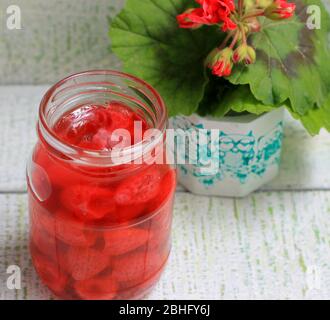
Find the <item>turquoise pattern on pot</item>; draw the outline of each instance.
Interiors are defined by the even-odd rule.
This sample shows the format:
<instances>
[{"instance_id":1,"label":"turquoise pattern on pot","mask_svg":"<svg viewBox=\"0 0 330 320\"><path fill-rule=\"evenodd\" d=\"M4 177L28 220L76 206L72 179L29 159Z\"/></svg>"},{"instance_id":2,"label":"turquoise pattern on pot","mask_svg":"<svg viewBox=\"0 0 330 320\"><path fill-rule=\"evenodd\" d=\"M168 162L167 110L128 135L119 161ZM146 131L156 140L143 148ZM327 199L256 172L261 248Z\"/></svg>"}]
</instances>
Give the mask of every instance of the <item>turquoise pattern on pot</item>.
<instances>
[{"instance_id":1,"label":"turquoise pattern on pot","mask_svg":"<svg viewBox=\"0 0 330 320\"><path fill-rule=\"evenodd\" d=\"M181 175L191 175L207 188L214 185L216 181L222 181L229 177L237 181L242 184L248 183L250 177L262 177L271 166L275 166L279 167L280 163L284 123L280 121L266 134L258 137L254 134L253 130L239 134L227 134L226 132L219 130L219 139L216 145L211 146L211 130L205 129L203 124L193 124L189 121L185 121L181 117L177 117L173 123L175 128L180 128L188 131L188 135L200 129L199 133L202 137L197 140L191 139L196 143L193 147L199 150L195 153L187 149L184 141L176 140L176 150L178 159L185 160L188 164L189 155L191 160L191 155L196 154L193 165L182 164L178 164ZM205 163L212 163L211 170L205 169ZM204 145L201 147L200 141L205 141ZM215 150L218 152L210 152Z\"/></svg>"}]
</instances>

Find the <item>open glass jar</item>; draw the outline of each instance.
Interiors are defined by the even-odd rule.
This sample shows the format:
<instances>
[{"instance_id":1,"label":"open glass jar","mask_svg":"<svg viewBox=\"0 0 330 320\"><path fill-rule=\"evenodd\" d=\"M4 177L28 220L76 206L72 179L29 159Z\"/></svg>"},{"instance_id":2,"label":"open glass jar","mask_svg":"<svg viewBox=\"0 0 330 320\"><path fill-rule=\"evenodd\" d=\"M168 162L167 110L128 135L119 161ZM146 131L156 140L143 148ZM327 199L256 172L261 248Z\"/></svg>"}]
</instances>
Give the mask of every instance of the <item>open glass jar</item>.
<instances>
[{"instance_id":1,"label":"open glass jar","mask_svg":"<svg viewBox=\"0 0 330 320\"><path fill-rule=\"evenodd\" d=\"M170 234L176 177L174 169L166 163L165 133L167 124L167 113L164 103L156 91L143 81L129 75L112 71L90 71L71 76L54 85L45 95L40 106L37 130L38 140L28 165L27 171L30 223L30 250L34 266L41 279L58 297L66 299L137 299L148 293L156 283L168 258L170 250Z\"/></svg>"}]
</instances>

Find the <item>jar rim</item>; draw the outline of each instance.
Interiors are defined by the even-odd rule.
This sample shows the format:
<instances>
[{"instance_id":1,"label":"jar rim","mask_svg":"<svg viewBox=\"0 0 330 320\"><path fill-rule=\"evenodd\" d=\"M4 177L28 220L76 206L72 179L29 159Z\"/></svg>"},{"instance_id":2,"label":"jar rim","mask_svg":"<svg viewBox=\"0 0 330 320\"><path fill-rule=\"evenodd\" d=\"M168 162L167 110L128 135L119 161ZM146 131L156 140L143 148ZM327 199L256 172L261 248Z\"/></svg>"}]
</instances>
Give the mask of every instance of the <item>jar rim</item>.
<instances>
[{"instance_id":1,"label":"jar rim","mask_svg":"<svg viewBox=\"0 0 330 320\"><path fill-rule=\"evenodd\" d=\"M114 164L108 161L116 157L124 157L130 155L133 151L139 154L152 150L158 143L164 139L165 132L167 124L168 114L165 104L162 98L155 88L145 81L135 76L119 71L103 69L105 70L91 70L79 72L68 76L51 86L44 95L39 106L39 112L38 131L50 146L56 150L62 152L66 155L74 156L78 163L85 164L91 162L96 162L92 165L107 166L115 166L119 163ZM144 139L140 142L124 148L117 152L110 150L92 150L73 145L59 138L57 134L52 129L47 122L46 115L46 108L56 92L56 91L70 81L88 76L111 76L119 79L130 80L148 90L157 103L160 110L156 125L153 129L157 129L161 134L156 138L149 142ZM103 160L102 164L98 162L93 161L93 159Z\"/></svg>"}]
</instances>

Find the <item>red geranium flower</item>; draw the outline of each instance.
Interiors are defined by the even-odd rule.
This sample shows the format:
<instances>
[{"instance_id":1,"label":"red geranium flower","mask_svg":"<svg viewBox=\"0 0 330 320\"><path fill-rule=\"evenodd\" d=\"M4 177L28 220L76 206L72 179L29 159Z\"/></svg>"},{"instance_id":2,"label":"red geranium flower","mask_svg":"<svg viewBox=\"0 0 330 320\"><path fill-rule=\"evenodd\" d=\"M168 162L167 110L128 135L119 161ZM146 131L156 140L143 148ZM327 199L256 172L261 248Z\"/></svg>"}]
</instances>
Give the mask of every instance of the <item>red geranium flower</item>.
<instances>
[{"instance_id":1,"label":"red geranium flower","mask_svg":"<svg viewBox=\"0 0 330 320\"><path fill-rule=\"evenodd\" d=\"M270 19L275 20L279 20L291 18L294 14L296 7L297 6L293 3L288 3L287 0L275 0L265 11L265 16Z\"/></svg>"},{"instance_id":2,"label":"red geranium flower","mask_svg":"<svg viewBox=\"0 0 330 320\"><path fill-rule=\"evenodd\" d=\"M181 28L197 28L201 26L206 23L206 22L203 15L204 14L203 9L200 8L196 9L190 9L185 12L182 14L177 16L177 20Z\"/></svg>"},{"instance_id":3,"label":"red geranium flower","mask_svg":"<svg viewBox=\"0 0 330 320\"><path fill-rule=\"evenodd\" d=\"M190 9L182 14L177 16L177 20L181 28L194 28L199 27L203 25L210 25L219 24L223 23L222 28L224 32L229 29L232 30L236 28L236 24L232 21L230 17L231 13L235 10L235 5L233 0L196 0L196 2L200 4L202 8Z\"/></svg>"}]
</instances>

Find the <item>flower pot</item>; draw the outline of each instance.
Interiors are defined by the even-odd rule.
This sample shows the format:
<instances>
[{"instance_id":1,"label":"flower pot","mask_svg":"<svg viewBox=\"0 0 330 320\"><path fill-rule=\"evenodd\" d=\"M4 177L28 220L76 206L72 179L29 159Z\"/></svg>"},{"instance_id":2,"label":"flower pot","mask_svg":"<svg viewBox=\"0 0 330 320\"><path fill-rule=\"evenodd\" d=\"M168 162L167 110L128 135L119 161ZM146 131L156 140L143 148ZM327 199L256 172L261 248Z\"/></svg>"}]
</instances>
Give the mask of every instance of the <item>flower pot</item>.
<instances>
[{"instance_id":1,"label":"flower pot","mask_svg":"<svg viewBox=\"0 0 330 320\"><path fill-rule=\"evenodd\" d=\"M201 129L207 129L198 131L200 135L198 141L194 140L197 145L202 141L208 141L211 134L211 128L218 136L216 158L212 156L211 148L207 142L207 152L198 152L196 162L183 163L179 161L178 166L179 181L186 189L195 194L204 195L236 197L243 197L256 190L278 175L281 155L283 133L284 109L280 108L274 111L257 116L251 114L220 119L201 117L195 114L189 117L179 116L171 119L171 126L175 129L181 129L192 132ZM188 153L186 147L180 148L176 142L177 154L177 159L187 158L187 155L197 146L189 147ZM209 164L205 166L205 157L209 159Z\"/></svg>"}]
</instances>

